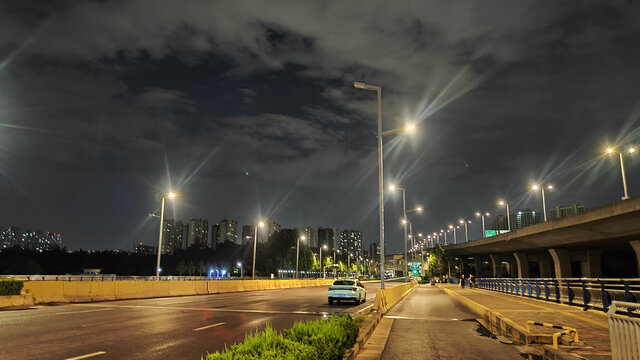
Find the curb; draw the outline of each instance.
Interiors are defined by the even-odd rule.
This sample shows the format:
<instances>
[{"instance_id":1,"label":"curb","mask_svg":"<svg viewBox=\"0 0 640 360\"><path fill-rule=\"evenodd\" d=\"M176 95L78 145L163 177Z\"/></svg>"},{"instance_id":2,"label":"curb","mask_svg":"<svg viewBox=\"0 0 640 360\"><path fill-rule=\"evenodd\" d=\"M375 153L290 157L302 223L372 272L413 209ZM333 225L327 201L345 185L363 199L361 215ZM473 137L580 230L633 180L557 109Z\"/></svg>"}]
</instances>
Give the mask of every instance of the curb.
<instances>
[{"instance_id":1,"label":"curb","mask_svg":"<svg viewBox=\"0 0 640 360\"><path fill-rule=\"evenodd\" d=\"M548 336L542 335L537 335L534 333L528 333L526 329L522 326L498 312L490 309L450 290L437 283L438 288L459 301L466 307L473 312L481 316L488 325L489 330L493 333L498 332L498 335L507 336L525 344L533 342L541 343L538 339ZM560 350L554 349L550 346L544 344L544 359L557 360L575 360L580 358L572 354Z\"/></svg>"}]
</instances>

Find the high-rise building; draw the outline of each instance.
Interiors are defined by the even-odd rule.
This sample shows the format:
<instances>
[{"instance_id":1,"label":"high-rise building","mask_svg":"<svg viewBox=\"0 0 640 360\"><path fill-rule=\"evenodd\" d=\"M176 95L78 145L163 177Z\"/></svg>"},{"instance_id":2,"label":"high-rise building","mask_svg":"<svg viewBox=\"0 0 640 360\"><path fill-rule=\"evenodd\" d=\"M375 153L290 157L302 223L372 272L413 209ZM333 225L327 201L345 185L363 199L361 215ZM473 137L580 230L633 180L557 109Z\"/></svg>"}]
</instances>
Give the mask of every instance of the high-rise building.
<instances>
[{"instance_id":1,"label":"high-rise building","mask_svg":"<svg viewBox=\"0 0 640 360\"><path fill-rule=\"evenodd\" d=\"M261 243L267 243L272 235L276 232L280 231L281 229L281 225L274 221L266 221L264 222L264 226L263 228L259 228L259 233L258 242Z\"/></svg>"},{"instance_id":2,"label":"high-rise building","mask_svg":"<svg viewBox=\"0 0 640 360\"><path fill-rule=\"evenodd\" d=\"M586 208L582 205L578 204L574 204L570 206L557 206L549 209L549 220L561 219L562 218L580 213L586 212Z\"/></svg>"},{"instance_id":3,"label":"high-rise building","mask_svg":"<svg viewBox=\"0 0 640 360\"><path fill-rule=\"evenodd\" d=\"M369 245L369 254L373 257L375 256L379 257L380 255L380 248L378 243L376 242L375 242Z\"/></svg>"},{"instance_id":4,"label":"high-rise building","mask_svg":"<svg viewBox=\"0 0 640 360\"><path fill-rule=\"evenodd\" d=\"M184 226L181 220L176 221L172 219L168 219L163 221L164 225L163 227L162 250L162 254L173 254L177 250L183 248L183 236Z\"/></svg>"},{"instance_id":5,"label":"high-rise building","mask_svg":"<svg viewBox=\"0 0 640 360\"><path fill-rule=\"evenodd\" d=\"M142 241L141 243L136 244L134 251L137 254L149 255L153 255L155 252L155 247L151 246L143 245Z\"/></svg>"},{"instance_id":6,"label":"high-rise building","mask_svg":"<svg viewBox=\"0 0 640 360\"><path fill-rule=\"evenodd\" d=\"M337 227L331 227L321 228L323 227L317 229L318 237L318 245L327 245L329 251L339 250L339 241L340 235Z\"/></svg>"},{"instance_id":7,"label":"high-rise building","mask_svg":"<svg viewBox=\"0 0 640 360\"><path fill-rule=\"evenodd\" d=\"M238 223L234 220L225 218L225 219L220 220L219 224L219 228L217 236L217 240L218 244L221 244L227 242L237 243Z\"/></svg>"},{"instance_id":8,"label":"high-rise building","mask_svg":"<svg viewBox=\"0 0 640 360\"><path fill-rule=\"evenodd\" d=\"M5 228L0 228L0 250L16 246L26 250L33 250L39 252L49 251L62 247L62 235L58 233L27 230L23 230L17 227L12 226Z\"/></svg>"},{"instance_id":9,"label":"high-rise building","mask_svg":"<svg viewBox=\"0 0 640 360\"><path fill-rule=\"evenodd\" d=\"M242 245L253 244L254 239L255 235L255 226L249 225L243 225L242 228L242 236L241 243Z\"/></svg>"},{"instance_id":10,"label":"high-rise building","mask_svg":"<svg viewBox=\"0 0 640 360\"><path fill-rule=\"evenodd\" d=\"M208 241L208 221L203 219L191 219L189 223L189 233L187 247L196 246L200 248L206 248Z\"/></svg>"},{"instance_id":11,"label":"high-rise building","mask_svg":"<svg viewBox=\"0 0 640 360\"><path fill-rule=\"evenodd\" d=\"M533 211L529 209L524 209L510 214L511 230L520 229L534 224L542 222L543 218L541 213Z\"/></svg>"},{"instance_id":12,"label":"high-rise building","mask_svg":"<svg viewBox=\"0 0 640 360\"><path fill-rule=\"evenodd\" d=\"M341 252L353 254L353 256L362 255L362 232L354 230L343 230L340 234L340 243L339 247Z\"/></svg>"},{"instance_id":13,"label":"high-rise building","mask_svg":"<svg viewBox=\"0 0 640 360\"><path fill-rule=\"evenodd\" d=\"M303 244L315 249L319 248L318 247L318 232L317 228L300 226L296 228L296 230L298 237L305 236L305 240L301 240L301 244Z\"/></svg>"}]
</instances>

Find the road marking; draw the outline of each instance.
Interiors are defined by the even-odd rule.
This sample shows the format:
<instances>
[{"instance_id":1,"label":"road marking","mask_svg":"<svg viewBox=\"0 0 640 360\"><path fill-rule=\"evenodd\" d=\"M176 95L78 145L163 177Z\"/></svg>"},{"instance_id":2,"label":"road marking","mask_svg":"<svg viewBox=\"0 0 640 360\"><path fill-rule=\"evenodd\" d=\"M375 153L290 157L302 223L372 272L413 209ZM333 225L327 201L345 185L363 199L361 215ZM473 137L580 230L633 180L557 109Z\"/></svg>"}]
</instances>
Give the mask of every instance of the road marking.
<instances>
[{"instance_id":1,"label":"road marking","mask_svg":"<svg viewBox=\"0 0 640 360\"><path fill-rule=\"evenodd\" d=\"M79 356L70 358L66 358L65 360L78 360L87 358L104 354L106 354L106 352L104 351L99 351L93 353Z\"/></svg>"},{"instance_id":2,"label":"road marking","mask_svg":"<svg viewBox=\"0 0 640 360\"><path fill-rule=\"evenodd\" d=\"M183 310L192 311L226 312L239 313L277 314L311 315L316 316L328 315L332 312L320 311L288 311L266 310L244 309L211 308L184 307L170 306L154 306L132 305L108 305L114 308L128 308L151 309ZM97 307L102 305L86 304L75 304L75 306ZM107 309L95 310L87 310L92 311L110 310L111 308ZM86 311L77 311L81 313Z\"/></svg>"},{"instance_id":3,"label":"road marking","mask_svg":"<svg viewBox=\"0 0 640 360\"><path fill-rule=\"evenodd\" d=\"M215 327L226 324L224 323L226 322L222 322L220 323L214 324L198 328L194 329L194 331L198 331L214 327Z\"/></svg>"},{"instance_id":4,"label":"road marking","mask_svg":"<svg viewBox=\"0 0 640 360\"><path fill-rule=\"evenodd\" d=\"M398 316L388 315L390 316L385 315L386 318L394 319L407 320L419 320L440 321L461 321L461 319L451 318L447 318L427 317L414 317L402 316Z\"/></svg>"},{"instance_id":5,"label":"road marking","mask_svg":"<svg viewBox=\"0 0 640 360\"><path fill-rule=\"evenodd\" d=\"M62 312L56 313L56 315L73 314L81 313L94 312L103 311L112 310L112 308L102 308L104 309L86 310L76 311Z\"/></svg>"},{"instance_id":6,"label":"road marking","mask_svg":"<svg viewBox=\"0 0 640 360\"><path fill-rule=\"evenodd\" d=\"M372 308L374 304L370 304L372 305L369 305L358 311L354 313L354 315L358 315L358 314L367 310L370 308Z\"/></svg>"}]
</instances>

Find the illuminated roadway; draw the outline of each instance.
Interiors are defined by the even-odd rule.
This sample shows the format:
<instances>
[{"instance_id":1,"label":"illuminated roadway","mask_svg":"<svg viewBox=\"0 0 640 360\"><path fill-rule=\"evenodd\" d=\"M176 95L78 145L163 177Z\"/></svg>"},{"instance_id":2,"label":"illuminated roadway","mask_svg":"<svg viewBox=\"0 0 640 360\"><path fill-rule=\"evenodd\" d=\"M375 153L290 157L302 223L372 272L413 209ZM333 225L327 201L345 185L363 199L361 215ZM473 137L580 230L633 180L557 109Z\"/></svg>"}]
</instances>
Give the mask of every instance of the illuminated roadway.
<instances>
[{"instance_id":1,"label":"illuminated roadway","mask_svg":"<svg viewBox=\"0 0 640 360\"><path fill-rule=\"evenodd\" d=\"M0 359L79 359L91 354L90 359L200 359L203 354L223 349L227 345L243 340L246 332L263 329L267 322L277 329L289 328L295 321L311 320L329 313L340 312L353 314L372 305L379 282L365 283L367 291L367 302L357 306L353 304L327 305L327 286L292 289L256 291L249 292L116 301L92 303L51 305L21 310L0 311Z\"/></svg>"}]
</instances>

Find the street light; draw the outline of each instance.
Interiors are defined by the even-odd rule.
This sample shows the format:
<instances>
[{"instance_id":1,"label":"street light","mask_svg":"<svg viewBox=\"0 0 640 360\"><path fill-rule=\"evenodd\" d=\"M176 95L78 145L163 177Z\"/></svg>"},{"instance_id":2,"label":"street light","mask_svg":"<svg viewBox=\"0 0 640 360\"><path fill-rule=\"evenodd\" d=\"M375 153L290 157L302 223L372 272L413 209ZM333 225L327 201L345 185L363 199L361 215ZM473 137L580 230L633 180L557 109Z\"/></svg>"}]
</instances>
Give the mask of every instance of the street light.
<instances>
[{"instance_id":1,"label":"street light","mask_svg":"<svg viewBox=\"0 0 640 360\"><path fill-rule=\"evenodd\" d=\"M456 231L456 227L452 225L448 225L449 229L453 230L454 239L453 240L454 245L457 244L457 238Z\"/></svg>"},{"instance_id":2,"label":"street light","mask_svg":"<svg viewBox=\"0 0 640 360\"><path fill-rule=\"evenodd\" d=\"M469 241L468 236L468 223L471 223L471 221L467 221L463 219L460 219L459 222L460 224L464 224L465 234L465 242L467 242Z\"/></svg>"},{"instance_id":3,"label":"street light","mask_svg":"<svg viewBox=\"0 0 640 360\"><path fill-rule=\"evenodd\" d=\"M508 231L510 232L511 230L510 219L510 215L509 204L505 202L507 201L502 200L499 200L498 203L499 206L506 206L507 222Z\"/></svg>"},{"instance_id":4,"label":"street light","mask_svg":"<svg viewBox=\"0 0 640 360\"><path fill-rule=\"evenodd\" d=\"M296 279L298 278L299 274L298 268L299 258L299 248L300 240L306 240L306 236L303 235L298 237L297 244L296 263Z\"/></svg>"},{"instance_id":5,"label":"street light","mask_svg":"<svg viewBox=\"0 0 640 360\"><path fill-rule=\"evenodd\" d=\"M245 278L244 277L243 272L244 270L241 262L238 262L237 265L240 269L241 273L241 279Z\"/></svg>"},{"instance_id":6,"label":"street light","mask_svg":"<svg viewBox=\"0 0 640 360\"><path fill-rule=\"evenodd\" d=\"M378 124L377 136L378 144L378 159L379 169L378 173L379 187L379 226L380 248L381 252L380 257L381 261L380 262L381 289L384 289L384 264L385 260L384 237L384 221L383 178L383 148L382 137L396 132L394 130L385 132L382 131L382 123L381 86L367 84L360 82L354 82L354 87L358 89L368 90L377 92L377 102ZM415 130L415 125L408 125L403 129L406 133Z\"/></svg>"},{"instance_id":7,"label":"street light","mask_svg":"<svg viewBox=\"0 0 640 360\"><path fill-rule=\"evenodd\" d=\"M422 205L418 205L414 208L409 210L406 209L406 192L404 188L391 184L388 189L393 192L399 189L402 193L403 215L402 222L404 230L404 234L405 266L405 272L404 270L405 277L405 281L408 281L408 268L407 259L408 261L407 243L408 239L407 235L407 213L412 212L422 213L423 209Z\"/></svg>"},{"instance_id":8,"label":"street light","mask_svg":"<svg viewBox=\"0 0 640 360\"><path fill-rule=\"evenodd\" d=\"M621 151L620 150L619 155L621 170L622 179L623 183L624 197L622 197L622 200L626 200L629 199L628 191L627 188L626 175L624 167L623 156L623 152ZM628 154L634 154L636 150L633 146L628 149ZM615 150L614 148L608 148L607 151L608 154L612 154L616 151Z\"/></svg>"},{"instance_id":9,"label":"street light","mask_svg":"<svg viewBox=\"0 0 640 360\"><path fill-rule=\"evenodd\" d=\"M162 197L161 208L160 222L159 231L159 236L157 252L156 280L156 281L160 281L160 274L161 270L160 266L161 258L162 246L163 224L164 218L165 198L172 199L176 198L176 193L170 192Z\"/></svg>"},{"instance_id":10,"label":"street light","mask_svg":"<svg viewBox=\"0 0 640 360\"><path fill-rule=\"evenodd\" d=\"M262 228L266 225L263 221L259 221L256 225L255 227L254 240L253 257L252 274L252 280L255 280L255 272L256 254L258 235L258 227Z\"/></svg>"},{"instance_id":11,"label":"street light","mask_svg":"<svg viewBox=\"0 0 640 360\"><path fill-rule=\"evenodd\" d=\"M539 184L533 184L531 188L532 191L536 191L540 190L541 192L542 201L543 213L543 217L545 223L547 220L546 204L544 187L537 185ZM553 185L548 185L546 189L551 190L553 189Z\"/></svg>"},{"instance_id":12,"label":"street light","mask_svg":"<svg viewBox=\"0 0 640 360\"><path fill-rule=\"evenodd\" d=\"M324 245L320 247L320 266L323 276L323 278L325 278L324 265L323 267L322 258L322 251L323 247L326 251L327 248L327 245Z\"/></svg>"},{"instance_id":13,"label":"street light","mask_svg":"<svg viewBox=\"0 0 640 360\"><path fill-rule=\"evenodd\" d=\"M476 212L475 215L481 217L482 227L482 238L484 238L486 237L485 232L485 216L490 216L490 213L488 212L483 213L479 212Z\"/></svg>"}]
</instances>

